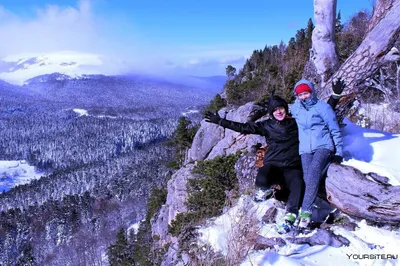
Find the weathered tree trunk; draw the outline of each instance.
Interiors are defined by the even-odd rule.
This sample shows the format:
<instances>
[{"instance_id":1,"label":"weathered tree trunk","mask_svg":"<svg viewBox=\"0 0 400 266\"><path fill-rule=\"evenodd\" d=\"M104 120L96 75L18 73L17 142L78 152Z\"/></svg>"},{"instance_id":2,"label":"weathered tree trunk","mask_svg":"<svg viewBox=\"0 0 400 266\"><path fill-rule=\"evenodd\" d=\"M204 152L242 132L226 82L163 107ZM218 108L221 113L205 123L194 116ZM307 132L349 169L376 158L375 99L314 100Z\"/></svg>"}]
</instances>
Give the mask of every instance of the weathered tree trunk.
<instances>
[{"instance_id":1,"label":"weathered tree trunk","mask_svg":"<svg viewBox=\"0 0 400 266\"><path fill-rule=\"evenodd\" d=\"M392 0L377 0L374 6L371 19L368 26L368 31L371 31L381 20L385 15L387 11L391 8L394 1Z\"/></svg>"},{"instance_id":2,"label":"weathered tree trunk","mask_svg":"<svg viewBox=\"0 0 400 266\"><path fill-rule=\"evenodd\" d=\"M384 62L385 55L389 52L400 35L400 0L380 0L386 3L381 5L378 4L376 9L381 8L381 11L374 11L374 16L371 20L374 27L369 31L364 40L355 52L346 60L325 85L325 86L320 89L318 93L321 99L327 100L331 93L330 81L335 80L340 77L345 79L347 86L344 92L346 94L357 93L357 86L366 80L365 79L373 75ZM344 114L348 113L350 106L347 102L342 101L339 105L337 109ZM353 98L349 98L350 101L355 99ZM379 16L378 19L374 17Z\"/></svg>"},{"instance_id":3,"label":"weathered tree trunk","mask_svg":"<svg viewBox=\"0 0 400 266\"><path fill-rule=\"evenodd\" d=\"M340 209L341 211L350 215L378 222L394 224L400 222L400 186L392 186L378 183L368 179L358 170L349 166L332 164L328 170L328 176L326 180L326 188L328 201Z\"/></svg>"},{"instance_id":4,"label":"weathered tree trunk","mask_svg":"<svg viewBox=\"0 0 400 266\"><path fill-rule=\"evenodd\" d=\"M314 13L315 27L312 33L312 43L311 60L315 66L317 74L320 78L317 82L319 87L323 87L331 75L336 72L339 67L339 61L336 53L335 34L336 6L338 1L334 0L314 0Z\"/></svg>"},{"instance_id":5,"label":"weathered tree trunk","mask_svg":"<svg viewBox=\"0 0 400 266\"><path fill-rule=\"evenodd\" d=\"M398 93L397 95L397 99L400 100L400 62L396 62L397 71L396 72L396 83L397 93Z\"/></svg>"}]
</instances>

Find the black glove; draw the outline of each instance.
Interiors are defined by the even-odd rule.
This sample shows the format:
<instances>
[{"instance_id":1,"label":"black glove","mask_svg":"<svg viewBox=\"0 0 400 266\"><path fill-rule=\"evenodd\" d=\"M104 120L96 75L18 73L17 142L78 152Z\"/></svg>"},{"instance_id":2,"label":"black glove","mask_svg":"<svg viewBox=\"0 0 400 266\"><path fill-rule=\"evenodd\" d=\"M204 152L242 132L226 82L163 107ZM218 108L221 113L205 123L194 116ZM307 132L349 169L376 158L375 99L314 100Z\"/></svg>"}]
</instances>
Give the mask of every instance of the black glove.
<instances>
[{"instance_id":1,"label":"black glove","mask_svg":"<svg viewBox=\"0 0 400 266\"><path fill-rule=\"evenodd\" d=\"M209 111L207 113L206 111L205 117L205 121L208 122L216 124L219 124L221 120L221 118L218 113L217 111L215 114Z\"/></svg>"},{"instance_id":2,"label":"black glove","mask_svg":"<svg viewBox=\"0 0 400 266\"><path fill-rule=\"evenodd\" d=\"M341 94L346 86L345 81L340 78L338 78L336 82L336 83L332 81L332 89L334 93L334 94L339 95Z\"/></svg>"},{"instance_id":3,"label":"black glove","mask_svg":"<svg viewBox=\"0 0 400 266\"><path fill-rule=\"evenodd\" d=\"M262 144L260 143L256 143L256 144L251 147L253 147L257 150L261 148L262 146Z\"/></svg>"},{"instance_id":4,"label":"black glove","mask_svg":"<svg viewBox=\"0 0 400 266\"><path fill-rule=\"evenodd\" d=\"M255 153L258 151L256 150L259 150L262 146L262 144L260 143L258 143L251 146L251 151Z\"/></svg>"},{"instance_id":5,"label":"black glove","mask_svg":"<svg viewBox=\"0 0 400 266\"><path fill-rule=\"evenodd\" d=\"M343 161L343 157L339 155L334 155L332 159L332 163L341 164Z\"/></svg>"}]
</instances>

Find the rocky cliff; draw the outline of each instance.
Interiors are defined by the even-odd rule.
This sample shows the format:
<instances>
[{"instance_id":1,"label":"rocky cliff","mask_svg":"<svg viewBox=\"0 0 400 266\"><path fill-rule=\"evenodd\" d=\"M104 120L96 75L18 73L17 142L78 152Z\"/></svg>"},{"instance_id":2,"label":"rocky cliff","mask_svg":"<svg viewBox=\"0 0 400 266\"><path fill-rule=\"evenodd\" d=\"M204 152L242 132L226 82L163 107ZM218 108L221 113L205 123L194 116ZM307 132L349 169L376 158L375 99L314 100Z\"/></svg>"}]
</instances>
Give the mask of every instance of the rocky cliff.
<instances>
[{"instance_id":1,"label":"rocky cliff","mask_svg":"<svg viewBox=\"0 0 400 266\"><path fill-rule=\"evenodd\" d=\"M195 164L200 160L209 160L213 159L217 156L224 156L241 152L242 154L235 166L235 170L239 183L239 191L243 192L253 188L256 171L255 164L255 152L253 146L258 143L265 144L265 139L257 135L244 135L228 129L226 129L214 124L208 123L203 120L200 127L188 152L185 166L177 171L167 183L168 194L166 202L161 208L157 217L154 218L152 225L152 235L159 239L157 245L161 247L170 244L168 252L164 258L163 265L178 265L183 262L177 262L177 251L178 249L177 238L172 236L168 232L168 226L174 219L178 213L187 211L185 204L187 197L187 190L186 185L188 180L192 178L197 178L191 172ZM249 103L236 109L232 109L224 108L219 111L220 116L230 120L241 122L246 122L249 115L253 107L253 103ZM186 256L182 256L184 260Z\"/></svg>"}]
</instances>

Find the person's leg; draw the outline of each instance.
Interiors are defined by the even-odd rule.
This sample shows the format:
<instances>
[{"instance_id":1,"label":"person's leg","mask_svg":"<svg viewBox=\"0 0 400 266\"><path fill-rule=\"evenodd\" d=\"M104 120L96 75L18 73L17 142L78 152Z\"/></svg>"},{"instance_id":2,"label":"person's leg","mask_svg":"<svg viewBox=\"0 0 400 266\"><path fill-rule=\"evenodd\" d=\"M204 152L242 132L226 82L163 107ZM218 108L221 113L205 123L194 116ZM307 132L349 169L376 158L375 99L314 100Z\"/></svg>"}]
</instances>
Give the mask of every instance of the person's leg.
<instances>
[{"instance_id":1,"label":"person's leg","mask_svg":"<svg viewBox=\"0 0 400 266\"><path fill-rule=\"evenodd\" d=\"M302 201L304 193L304 188L303 173L301 168L284 168L283 171L284 180L287 188L289 189L289 195L286 207L286 211L294 214L297 216L299 208L300 208Z\"/></svg>"},{"instance_id":2,"label":"person's leg","mask_svg":"<svg viewBox=\"0 0 400 266\"><path fill-rule=\"evenodd\" d=\"M326 189L326 176L327 178L326 171L320 178L320 182L319 187L317 192L317 196L321 197L322 199L326 200L327 196Z\"/></svg>"},{"instance_id":3,"label":"person's leg","mask_svg":"<svg viewBox=\"0 0 400 266\"><path fill-rule=\"evenodd\" d=\"M326 183L327 171L330 165L331 161L331 155L330 158L322 172L320 179L320 184L318 189L317 196L321 197L322 199L326 200L327 195L326 190ZM331 154L332 156L332 153Z\"/></svg>"},{"instance_id":4,"label":"person's leg","mask_svg":"<svg viewBox=\"0 0 400 266\"><path fill-rule=\"evenodd\" d=\"M255 184L257 188L259 188L265 190L269 189L271 185L271 182L268 181L272 166L269 164L264 164L258 171L256 178Z\"/></svg>"},{"instance_id":5,"label":"person's leg","mask_svg":"<svg viewBox=\"0 0 400 266\"><path fill-rule=\"evenodd\" d=\"M304 191L303 173L301 167L297 168L283 168L282 172L284 184L285 189L289 191L286 207L286 213L284 219L282 223L277 224L277 229L278 233L282 234L287 233L291 231L295 223L296 219L298 215L298 211L301 204Z\"/></svg>"},{"instance_id":6,"label":"person's leg","mask_svg":"<svg viewBox=\"0 0 400 266\"><path fill-rule=\"evenodd\" d=\"M258 189L257 188L254 195L254 199L257 203L258 202L262 201L273 195L273 190L271 189L271 185L272 185L274 181L274 177L275 167L269 164L264 164L264 166L260 168L257 174L255 184Z\"/></svg>"},{"instance_id":7,"label":"person's leg","mask_svg":"<svg viewBox=\"0 0 400 266\"><path fill-rule=\"evenodd\" d=\"M312 204L314 203L318 190L320 182L321 175L323 170L329 161L330 157L331 151L327 149L319 149L313 154L302 154L301 156L303 169L308 169L304 170L304 174L305 190L304 197L302 205L302 212L312 212Z\"/></svg>"},{"instance_id":8,"label":"person's leg","mask_svg":"<svg viewBox=\"0 0 400 266\"><path fill-rule=\"evenodd\" d=\"M331 151L327 149L319 149L313 154L301 154L303 169L307 169L306 174L304 174L305 190L304 196L302 204L302 210L299 217L300 218L299 227L302 228L308 227L312 217L312 206L316 198L321 178L322 173L324 169L328 163L330 159Z\"/></svg>"},{"instance_id":9,"label":"person's leg","mask_svg":"<svg viewBox=\"0 0 400 266\"><path fill-rule=\"evenodd\" d=\"M299 215L299 217L304 214L304 210L303 207L306 195L305 195L309 181L310 177L310 166L313 160L314 154L312 153L303 153L305 154L301 154L301 160L303 172L303 179L305 187L303 195L302 206L301 212Z\"/></svg>"}]
</instances>

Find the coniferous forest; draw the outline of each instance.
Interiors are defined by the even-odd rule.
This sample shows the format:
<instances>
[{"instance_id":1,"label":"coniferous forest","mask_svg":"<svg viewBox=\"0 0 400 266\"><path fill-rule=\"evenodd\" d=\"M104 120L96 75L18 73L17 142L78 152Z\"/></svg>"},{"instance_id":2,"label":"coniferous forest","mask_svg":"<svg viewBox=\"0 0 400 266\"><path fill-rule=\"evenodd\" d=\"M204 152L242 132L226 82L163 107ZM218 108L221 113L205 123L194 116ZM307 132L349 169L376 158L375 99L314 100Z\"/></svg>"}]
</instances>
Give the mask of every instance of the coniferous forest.
<instances>
[{"instance_id":1,"label":"coniferous forest","mask_svg":"<svg viewBox=\"0 0 400 266\"><path fill-rule=\"evenodd\" d=\"M23 86L16 86L2 82L0 86L1 94L0 121L0 148L1 160L25 160L45 174L39 179L33 180L28 184L17 186L0 194L0 260L2 265L103 265L108 246L114 241L118 231L143 219L146 214L146 204L148 196L154 188L162 187L171 173L168 163L174 160L174 147L166 143L172 136L178 124L178 118L189 109L198 109L209 101L211 95L193 88L163 83L137 83L134 78L118 77L88 76L83 79L60 79L60 75L54 74L32 80ZM183 92L192 96L185 99L179 97ZM199 114L194 114L191 119L199 121ZM86 110L86 116L73 109Z\"/></svg>"}]
</instances>

